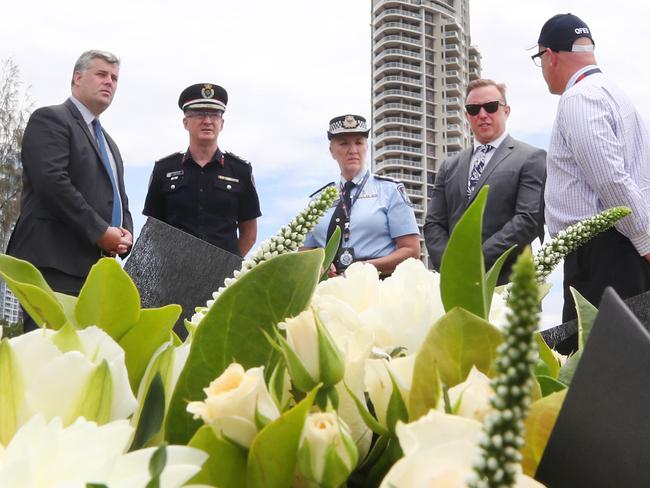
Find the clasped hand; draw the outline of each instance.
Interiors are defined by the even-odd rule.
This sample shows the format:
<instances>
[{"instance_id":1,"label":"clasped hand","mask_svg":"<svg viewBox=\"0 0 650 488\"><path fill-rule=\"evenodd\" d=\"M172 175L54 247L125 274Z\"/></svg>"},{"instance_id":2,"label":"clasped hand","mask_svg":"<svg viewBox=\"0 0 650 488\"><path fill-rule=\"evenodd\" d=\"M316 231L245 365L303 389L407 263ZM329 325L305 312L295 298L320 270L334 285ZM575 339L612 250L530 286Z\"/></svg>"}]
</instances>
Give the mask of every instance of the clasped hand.
<instances>
[{"instance_id":1,"label":"clasped hand","mask_svg":"<svg viewBox=\"0 0 650 488\"><path fill-rule=\"evenodd\" d=\"M130 248L132 246L133 240L132 234L126 229L122 227L108 227L107 229L97 242L97 245L107 253L113 256L126 253Z\"/></svg>"}]
</instances>

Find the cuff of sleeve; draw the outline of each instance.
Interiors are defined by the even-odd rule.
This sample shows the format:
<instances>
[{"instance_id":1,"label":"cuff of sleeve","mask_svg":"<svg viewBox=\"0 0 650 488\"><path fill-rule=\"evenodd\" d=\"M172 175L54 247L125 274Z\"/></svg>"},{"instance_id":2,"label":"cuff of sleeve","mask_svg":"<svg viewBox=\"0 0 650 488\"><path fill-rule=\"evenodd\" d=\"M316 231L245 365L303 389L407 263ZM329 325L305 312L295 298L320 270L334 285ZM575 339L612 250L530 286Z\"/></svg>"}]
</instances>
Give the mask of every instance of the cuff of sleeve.
<instances>
[{"instance_id":1,"label":"cuff of sleeve","mask_svg":"<svg viewBox=\"0 0 650 488\"><path fill-rule=\"evenodd\" d=\"M646 234L643 234L632 237L628 237L641 256L645 256L646 254L650 253L650 235Z\"/></svg>"}]
</instances>

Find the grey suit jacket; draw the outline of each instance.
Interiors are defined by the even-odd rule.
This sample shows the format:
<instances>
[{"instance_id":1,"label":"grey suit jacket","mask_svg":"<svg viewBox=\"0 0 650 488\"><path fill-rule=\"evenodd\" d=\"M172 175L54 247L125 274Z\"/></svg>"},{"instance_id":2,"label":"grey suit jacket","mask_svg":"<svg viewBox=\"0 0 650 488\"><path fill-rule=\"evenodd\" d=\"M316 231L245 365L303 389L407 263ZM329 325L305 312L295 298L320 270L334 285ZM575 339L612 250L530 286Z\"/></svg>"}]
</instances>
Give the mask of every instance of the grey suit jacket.
<instances>
[{"instance_id":1,"label":"grey suit jacket","mask_svg":"<svg viewBox=\"0 0 650 488\"><path fill-rule=\"evenodd\" d=\"M508 136L497 149L484 170L470 199L466 195L466 191L473 148L466 149L445 161L436 176L432 197L430 201L424 227L425 242L435 269L439 270L443 254L453 228L483 186L489 185L489 193L483 219L482 239L486 269L490 268L502 253L514 245L518 246L504 267L499 283L507 282L511 265L524 246L530 243L538 236L543 240L543 191L546 174L546 152Z\"/></svg>"},{"instance_id":2,"label":"grey suit jacket","mask_svg":"<svg viewBox=\"0 0 650 488\"><path fill-rule=\"evenodd\" d=\"M90 268L101 256L101 249L95 244L111 223L113 192L110 178L104 166L95 140L78 109L69 98L64 104L39 108L31 115L25 130L22 144L23 184L20 216L8 245L7 253L16 257L27 260L39 268L52 268L73 276L86 277ZM123 210L123 226L132 232L133 225L124 186L123 163L118 147L106 132L105 136L115 160Z\"/></svg>"}]
</instances>

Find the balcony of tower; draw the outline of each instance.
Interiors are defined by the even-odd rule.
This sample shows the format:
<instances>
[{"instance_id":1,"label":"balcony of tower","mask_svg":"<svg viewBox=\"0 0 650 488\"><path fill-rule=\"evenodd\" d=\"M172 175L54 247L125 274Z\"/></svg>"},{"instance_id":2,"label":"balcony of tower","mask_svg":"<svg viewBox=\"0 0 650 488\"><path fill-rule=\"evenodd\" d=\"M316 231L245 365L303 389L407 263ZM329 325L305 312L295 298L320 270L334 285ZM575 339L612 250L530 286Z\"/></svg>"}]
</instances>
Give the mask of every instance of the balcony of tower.
<instances>
[{"instance_id":1,"label":"balcony of tower","mask_svg":"<svg viewBox=\"0 0 650 488\"><path fill-rule=\"evenodd\" d=\"M396 116L391 117L385 117L381 119L376 120L374 127L375 129L386 128L386 129L393 128L409 127L420 128L422 124L421 120L416 118L411 118Z\"/></svg>"},{"instance_id":2,"label":"balcony of tower","mask_svg":"<svg viewBox=\"0 0 650 488\"><path fill-rule=\"evenodd\" d=\"M405 112L407 113L421 115L423 112L423 108L419 105L414 105L396 102L386 102L386 103L375 105L375 116L385 112L394 116L403 116Z\"/></svg>"},{"instance_id":3,"label":"balcony of tower","mask_svg":"<svg viewBox=\"0 0 650 488\"><path fill-rule=\"evenodd\" d=\"M422 150L420 146L409 145L405 144L386 144L388 145L377 146L375 149L375 155L378 156L382 155L391 156L398 158L403 155L423 155Z\"/></svg>"},{"instance_id":4,"label":"balcony of tower","mask_svg":"<svg viewBox=\"0 0 650 488\"><path fill-rule=\"evenodd\" d=\"M421 73L422 69L419 63L418 64L402 62L396 62L392 61L390 62L382 62L377 64L379 65L374 66L374 73L375 79L379 79L379 75L382 73L385 73L390 76L399 76L404 75L403 71L407 71L411 73L415 73L419 75Z\"/></svg>"},{"instance_id":5,"label":"balcony of tower","mask_svg":"<svg viewBox=\"0 0 650 488\"><path fill-rule=\"evenodd\" d=\"M390 85L389 88L405 84L410 86L421 87L422 85L420 77L412 77L396 75L392 75L390 76L385 76L375 81L374 87L376 91L385 85Z\"/></svg>"},{"instance_id":6,"label":"balcony of tower","mask_svg":"<svg viewBox=\"0 0 650 488\"><path fill-rule=\"evenodd\" d=\"M454 82L459 83L463 81L461 72L457 70L449 70L445 72L445 75L447 83Z\"/></svg>"},{"instance_id":7,"label":"balcony of tower","mask_svg":"<svg viewBox=\"0 0 650 488\"><path fill-rule=\"evenodd\" d=\"M400 35L404 33L416 33L420 34L422 30L419 24L417 25L404 22L385 22L380 25L376 25L374 29L374 39L378 39L381 34L387 34Z\"/></svg>"},{"instance_id":8,"label":"balcony of tower","mask_svg":"<svg viewBox=\"0 0 650 488\"><path fill-rule=\"evenodd\" d=\"M373 22L377 23L384 19L390 19L403 20L401 19L411 20L415 19L417 20L421 20L422 16L419 12L409 10L401 8L388 8L379 13L374 17Z\"/></svg>"},{"instance_id":9,"label":"balcony of tower","mask_svg":"<svg viewBox=\"0 0 650 488\"><path fill-rule=\"evenodd\" d=\"M397 48L389 48L378 51L374 56L374 62L376 67L380 61L385 60L386 62L395 61L401 61L405 59L405 58L410 61L419 61L422 56L420 51L416 50Z\"/></svg>"},{"instance_id":10,"label":"balcony of tower","mask_svg":"<svg viewBox=\"0 0 650 488\"><path fill-rule=\"evenodd\" d=\"M383 101L387 101L400 102L404 101L407 102L417 102L421 101L422 97L421 93L415 91L399 89L387 89L382 91L375 94L375 105Z\"/></svg>"},{"instance_id":11,"label":"balcony of tower","mask_svg":"<svg viewBox=\"0 0 650 488\"><path fill-rule=\"evenodd\" d=\"M388 130L390 131L385 131L374 134L374 140L377 144L385 140L387 144L390 141L398 142L403 141L422 142L422 136L420 132L411 132L396 130Z\"/></svg>"},{"instance_id":12,"label":"balcony of tower","mask_svg":"<svg viewBox=\"0 0 650 488\"><path fill-rule=\"evenodd\" d=\"M421 160L417 159L408 159L404 157L390 157L385 159L377 160L375 164L375 169L381 169L385 171L392 170L396 170L411 169L415 168L422 169L422 164Z\"/></svg>"},{"instance_id":13,"label":"balcony of tower","mask_svg":"<svg viewBox=\"0 0 650 488\"><path fill-rule=\"evenodd\" d=\"M412 36L398 35L392 34L394 35L386 35L375 41L374 46L375 54L379 52L381 48L388 47L398 47L404 45L416 47L421 47L421 41L420 37Z\"/></svg>"}]
</instances>

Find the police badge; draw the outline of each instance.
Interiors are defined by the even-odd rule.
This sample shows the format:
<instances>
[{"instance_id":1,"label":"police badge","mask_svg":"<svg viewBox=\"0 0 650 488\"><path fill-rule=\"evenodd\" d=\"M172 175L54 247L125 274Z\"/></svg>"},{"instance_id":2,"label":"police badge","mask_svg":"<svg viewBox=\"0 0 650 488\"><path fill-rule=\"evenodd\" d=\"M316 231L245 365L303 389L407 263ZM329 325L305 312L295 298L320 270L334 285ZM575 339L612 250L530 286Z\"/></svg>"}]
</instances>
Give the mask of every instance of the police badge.
<instances>
[{"instance_id":1,"label":"police badge","mask_svg":"<svg viewBox=\"0 0 650 488\"><path fill-rule=\"evenodd\" d=\"M213 88L211 84L206 83L201 90L201 94L204 98L209 99L213 97L215 93Z\"/></svg>"},{"instance_id":2,"label":"police badge","mask_svg":"<svg viewBox=\"0 0 650 488\"><path fill-rule=\"evenodd\" d=\"M344 128L351 129L356 128L359 124L356 118L352 115L347 115L343 121L342 124Z\"/></svg>"},{"instance_id":3,"label":"police badge","mask_svg":"<svg viewBox=\"0 0 650 488\"><path fill-rule=\"evenodd\" d=\"M336 270L338 274L343 273L355 260L354 249L351 247L342 247L339 251L335 264Z\"/></svg>"}]
</instances>

